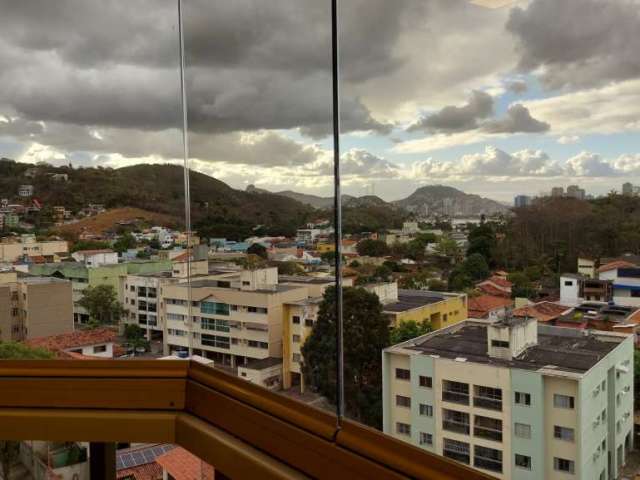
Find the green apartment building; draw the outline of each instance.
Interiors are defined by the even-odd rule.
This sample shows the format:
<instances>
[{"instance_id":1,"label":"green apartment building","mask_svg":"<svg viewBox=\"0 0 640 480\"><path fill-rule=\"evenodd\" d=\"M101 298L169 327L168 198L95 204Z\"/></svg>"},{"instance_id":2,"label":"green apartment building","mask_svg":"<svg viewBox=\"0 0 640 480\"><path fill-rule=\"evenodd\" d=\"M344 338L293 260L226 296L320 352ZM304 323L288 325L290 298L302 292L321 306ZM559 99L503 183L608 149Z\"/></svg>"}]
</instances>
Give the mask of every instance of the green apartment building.
<instances>
[{"instance_id":1,"label":"green apartment building","mask_svg":"<svg viewBox=\"0 0 640 480\"><path fill-rule=\"evenodd\" d=\"M633 336L609 332L588 331L539 325L532 319L507 319L499 321L469 320L388 348L383 353L383 378L384 432L432 452L461 462L501 479L533 480L546 479L606 480L618 478L620 469L633 445Z\"/></svg>"},{"instance_id":2,"label":"green apartment building","mask_svg":"<svg viewBox=\"0 0 640 480\"><path fill-rule=\"evenodd\" d=\"M29 273L34 275L60 278L72 281L74 310L74 323L83 324L90 320L87 311L77 303L82 298L84 290L89 286L111 285L117 293L121 304L124 300L124 285L128 275L148 274L172 270L172 263L168 259L159 261L138 261L95 267L89 267L79 263L71 262L66 262L51 264L33 264L29 266Z\"/></svg>"}]
</instances>

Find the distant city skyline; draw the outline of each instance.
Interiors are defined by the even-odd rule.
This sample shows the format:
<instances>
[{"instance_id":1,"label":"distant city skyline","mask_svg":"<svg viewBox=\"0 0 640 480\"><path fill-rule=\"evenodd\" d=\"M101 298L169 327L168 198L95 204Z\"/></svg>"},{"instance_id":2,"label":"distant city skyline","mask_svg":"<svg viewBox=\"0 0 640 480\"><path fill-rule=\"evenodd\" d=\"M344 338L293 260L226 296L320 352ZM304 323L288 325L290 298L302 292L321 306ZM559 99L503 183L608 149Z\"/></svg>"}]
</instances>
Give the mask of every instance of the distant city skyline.
<instances>
[{"instance_id":1,"label":"distant city skyline","mask_svg":"<svg viewBox=\"0 0 640 480\"><path fill-rule=\"evenodd\" d=\"M628 181L640 185L640 64L628 61L638 51L640 19L634 0L615 0L602 9L602 0L523 0L519 1L407 0L399 3L382 0L341 1L343 169L345 193L360 195L373 183L376 195L386 200L398 199L422 185L443 184L510 204L518 193L532 195L555 186L578 184L588 192L600 196ZM4 66L0 74L0 155L31 163L43 160L58 164L122 166L138 163L180 162L181 148L175 3L139 0L125 4L71 0L18 2L0 0L0 60ZM241 189L250 184L273 191L289 189L323 196L332 193L328 11L321 1L295 0L227 2L185 1L187 68L193 168Z\"/></svg>"}]
</instances>

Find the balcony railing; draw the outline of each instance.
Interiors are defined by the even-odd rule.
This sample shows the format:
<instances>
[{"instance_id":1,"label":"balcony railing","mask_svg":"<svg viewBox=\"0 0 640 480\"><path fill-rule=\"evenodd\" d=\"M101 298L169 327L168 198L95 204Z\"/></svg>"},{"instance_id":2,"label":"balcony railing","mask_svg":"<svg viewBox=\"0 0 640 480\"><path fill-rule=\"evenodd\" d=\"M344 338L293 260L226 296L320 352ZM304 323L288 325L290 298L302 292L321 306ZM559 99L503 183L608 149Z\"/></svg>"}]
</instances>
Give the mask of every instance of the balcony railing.
<instances>
[{"instance_id":1,"label":"balcony railing","mask_svg":"<svg viewBox=\"0 0 640 480\"><path fill-rule=\"evenodd\" d=\"M469 405L469 395L457 392L444 390L442 393L442 399L445 401L466 405Z\"/></svg>"},{"instance_id":2,"label":"balcony railing","mask_svg":"<svg viewBox=\"0 0 640 480\"><path fill-rule=\"evenodd\" d=\"M487 428L476 426L474 426L474 436L477 437L495 441L502 442L502 432L498 430Z\"/></svg>"},{"instance_id":3,"label":"balcony railing","mask_svg":"<svg viewBox=\"0 0 640 480\"><path fill-rule=\"evenodd\" d=\"M331 414L269 391L213 368L186 361L127 360L128 361L0 361L0 438L4 440L89 441L97 445L119 441L140 442L166 442L180 445L214 466L222 475L232 479L256 478L267 479L337 478L364 479L490 479L482 473L387 436L377 431L347 420L337 429L335 417ZM91 478L107 478L97 467Z\"/></svg>"},{"instance_id":4,"label":"balcony railing","mask_svg":"<svg viewBox=\"0 0 640 480\"><path fill-rule=\"evenodd\" d=\"M443 420L443 429L454 432L468 435L470 432L470 425L467 423L459 422L451 420Z\"/></svg>"},{"instance_id":5,"label":"balcony railing","mask_svg":"<svg viewBox=\"0 0 640 480\"><path fill-rule=\"evenodd\" d=\"M502 411L502 399L491 398L491 397L474 396L473 402L475 407L499 411Z\"/></svg>"}]
</instances>

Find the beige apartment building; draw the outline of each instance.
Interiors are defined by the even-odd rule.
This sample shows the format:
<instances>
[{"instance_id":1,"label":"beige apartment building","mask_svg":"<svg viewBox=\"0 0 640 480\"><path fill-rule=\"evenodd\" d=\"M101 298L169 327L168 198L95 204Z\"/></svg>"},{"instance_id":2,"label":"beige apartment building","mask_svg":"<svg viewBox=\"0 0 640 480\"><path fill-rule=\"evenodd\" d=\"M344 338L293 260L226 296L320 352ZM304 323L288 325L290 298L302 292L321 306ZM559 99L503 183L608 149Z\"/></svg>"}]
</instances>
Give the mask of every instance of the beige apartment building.
<instances>
[{"instance_id":1,"label":"beige apartment building","mask_svg":"<svg viewBox=\"0 0 640 480\"><path fill-rule=\"evenodd\" d=\"M552 480L609 480L618 478L633 444L633 371L634 339L632 335L538 325L535 319L513 317L499 320L469 320L385 349L383 353L383 421L385 433L424 449L466 464L500 479L529 480L547 479Z\"/></svg>"},{"instance_id":2,"label":"beige apartment building","mask_svg":"<svg viewBox=\"0 0 640 480\"><path fill-rule=\"evenodd\" d=\"M207 278L191 281L191 296L187 284L165 285L161 287L160 309L165 321L164 349L167 355L182 351L212 359L218 364L248 368L255 366L273 369L275 362L281 362L283 351L283 322L286 312L285 304L307 299L307 287L278 283L277 267L253 270L241 270L222 269L210 271ZM265 378L264 385L270 387L281 381L281 367L277 378Z\"/></svg>"},{"instance_id":3,"label":"beige apartment building","mask_svg":"<svg viewBox=\"0 0 640 480\"><path fill-rule=\"evenodd\" d=\"M43 277L23 277L3 275L0 279L0 341L20 341L40 337L72 332L74 328L73 319L72 282L55 278Z\"/></svg>"},{"instance_id":4,"label":"beige apartment building","mask_svg":"<svg viewBox=\"0 0 640 480\"><path fill-rule=\"evenodd\" d=\"M59 254L68 254L68 243L65 241L46 241L38 242L33 236L25 235L19 241L15 241L5 238L0 241L0 262L11 263L15 262L24 255L31 256L42 256L48 258L53 262Z\"/></svg>"}]
</instances>

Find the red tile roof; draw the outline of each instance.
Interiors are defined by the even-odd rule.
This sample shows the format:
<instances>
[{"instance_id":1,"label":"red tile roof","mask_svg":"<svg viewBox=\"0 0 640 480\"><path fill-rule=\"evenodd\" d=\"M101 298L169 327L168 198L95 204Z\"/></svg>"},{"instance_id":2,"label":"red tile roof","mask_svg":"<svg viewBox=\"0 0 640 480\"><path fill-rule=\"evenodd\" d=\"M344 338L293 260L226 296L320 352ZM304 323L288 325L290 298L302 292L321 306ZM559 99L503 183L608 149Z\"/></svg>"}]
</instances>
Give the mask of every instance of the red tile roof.
<instances>
[{"instance_id":1,"label":"red tile roof","mask_svg":"<svg viewBox=\"0 0 640 480\"><path fill-rule=\"evenodd\" d=\"M482 283L477 286L477 288L487 295L507 297L510 297L510 293L506 291L497 288L489 283Z\"/></svg>"},{"instance_id":2,"label":"red tile roof","mask_svg":"<svg viewBox=\"0 0 640 480\"><path fill-rule=\"evenodd\" d=\"M118 470L117 473L117 479L123 479L132 477L136 480L163 480L163 474L162 467L157 463L153 462L151 463L145 464L130 468Z\"/></svg>"},{"instance_id":3,"label":"red tile roof","mask_svg":"<svg viewBox=\"0 0 640 480\"><path fill-rule=\"evenodd\" d=\"M175 480L213 480L215 477L215 472L213 467L181 447L177 447L169 452L156 458L156 462L162 466Z\"/></svg>"},{"instance_id":4,"label":"red tile roof","mask_svg":"<svg viewBox=\"0 0 640 480\"><path fill-rule=\"evenodd\" d=\"M491 282L501 287L508 288L510 289L512 286L512 282L506 279L499 276L494 275L484 281L487 282Z\"/></svg>"},{"instance_id":5,"label":"red tile roof","mask_svg":"<svg viewBox=\"0 0 640 480\"><path fill-rule=\"evenodd\" d=\"M570 307L547 301L543 301L532 305L529 305L513 310L512 315L518 317L530 317L535 318L540 322L548 322L556 319L569 309L570 311Z\"/></svg>"},{"instance_id":6,"label":"red tile roof","mask_svg":"<svg viewBox=\"0 0 640 480\"><path fill-rule=\"evenodd\" d=\"M69 349L114 342L117 336L117 330L107 327L87 330L78 330L73 332L51 336L31 339L24 342L27 346L38 348L43 348L52 352L59 353Z\"/></svg>"},{"instance_id":7,"label":"red tile roof","mask_svg":"<svg viewBox=\"0 0 640 480\"><path fill-rule=\"evenodd\" d=\"M489 295L480 295L482 296L468 298L468 313L470 318L484 318L491 312L499 309L512 306L514 301L509 298Z\"/></svg>"},{"instance_id":8,"label":"red tile roof","mask_svg":"<svg viewBox=\"0 0 640 480\"><path fill-rule=\"evenodd\" d=\"M627 268L636 267L636 265L627 261L621 260L616 260L618 261L613 261L606 264L598 268L598 273L601 273L609 271L620 268Z\"/></svg>"}]
</instances>

